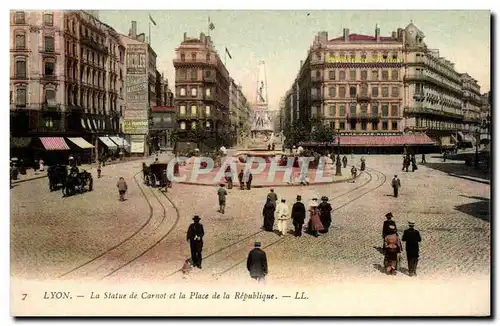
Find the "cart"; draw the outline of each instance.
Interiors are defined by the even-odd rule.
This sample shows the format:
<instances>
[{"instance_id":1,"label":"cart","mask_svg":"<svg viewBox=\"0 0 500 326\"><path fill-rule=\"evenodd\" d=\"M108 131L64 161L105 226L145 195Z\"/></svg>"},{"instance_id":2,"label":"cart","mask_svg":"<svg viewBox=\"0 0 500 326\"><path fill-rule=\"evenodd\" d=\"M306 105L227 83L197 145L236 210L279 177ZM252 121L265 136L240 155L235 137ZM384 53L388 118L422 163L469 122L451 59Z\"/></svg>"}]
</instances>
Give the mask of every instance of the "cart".
<instances>
[{"instance_id":1,"label":"cart","mask_svg":"<svg viewBox=\"0 0 500 326\"><path fill-rule=\"evenodd\" d=\"M153 187L167 188L171 188L172 184L167 175L168 162L155 162L148 166L143 167L144 178L146 185Z\"/></svg>"}]
</instances>

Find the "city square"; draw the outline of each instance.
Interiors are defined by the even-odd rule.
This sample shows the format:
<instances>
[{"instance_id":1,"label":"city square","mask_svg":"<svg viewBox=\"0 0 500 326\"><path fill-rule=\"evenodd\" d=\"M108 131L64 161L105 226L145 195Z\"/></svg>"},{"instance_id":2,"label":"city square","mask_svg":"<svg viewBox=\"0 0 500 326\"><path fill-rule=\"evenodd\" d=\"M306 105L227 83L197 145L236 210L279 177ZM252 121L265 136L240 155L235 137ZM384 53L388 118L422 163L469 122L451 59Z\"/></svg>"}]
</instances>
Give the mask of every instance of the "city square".
<instances>
[{"instance_id":1,"label":"city square","mask_svg":"<svg viewBox=\"0 0 500 326\"><path fill-rule=\"evenodd\" d=\"M203 302L214 288L238 302L212 309L205 302L200 309L209 315L245 315L239 304L263 302L251 315L389 315L489 315L491 297L491 108L487 38L482 37L477 48L484 59L472 66L465 51L449 60L452 45L444 45L426 15L406 16L395 22L382 15L372 22L329 32L326 27L313 26L302 36L309 48L293 49L294 58L278 66L270 49L253 42L255 53L242 60L240 38L219 28L227 18L221 13L192 12L193 17L204 20L196 30L175 28L175 41L159 32L168 24L167 11L133 13L125 21L114 11L66 10L62 11L11 11L11 80L10 127L10 274L16 290L27 282L88 285L88 299L100 299L93 286L109 286L100 298L114 300L128 297L116 289L128 285L145 287L137 293L145 300L164 300L172 296L162 289L182 288L191 300ZM384 304L383 297L396 293L405 303L398 307ZM43 300L71 294L45 288ZM188 307L175 308L167 314L192 315ZM251 13L232 11L228 16L254 18ZM289 14L275 12L276 18L289 25ZM489 16L476 11L470 15L486 22ZM330 20L340 13L313 13ZM131 314L141 314L142 305L132 306ZM38 40L37 31L41 31L42 47L33 47ZM447 19L463 18L460 13L450 13ZM294 304L271 304L289 298ZM40 65L42 75L27 68ZM221 47L223 37L233 40ZM307 306L300 312L299 299ZM115 310L125 314L125 305ZM439 44L439 50L426 44Z\"/></svg>"}]
</instances>

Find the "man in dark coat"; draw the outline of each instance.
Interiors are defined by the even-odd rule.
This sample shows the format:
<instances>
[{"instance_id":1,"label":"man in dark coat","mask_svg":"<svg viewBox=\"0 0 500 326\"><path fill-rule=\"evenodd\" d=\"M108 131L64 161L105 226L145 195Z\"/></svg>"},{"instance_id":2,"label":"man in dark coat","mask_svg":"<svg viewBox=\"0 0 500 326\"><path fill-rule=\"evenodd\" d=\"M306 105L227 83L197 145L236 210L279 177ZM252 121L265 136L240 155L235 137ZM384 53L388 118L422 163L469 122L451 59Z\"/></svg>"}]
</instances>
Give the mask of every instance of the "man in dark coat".
<instances>
[{"instance_id":1,"label":"man in dark coat","mask_svg":"<svg viewBox=\"0 0 500 326\"><path fill-rule=\"evenodd\" d=\"M272 232L273 230L274 223L275 219L275 215L276 203L274 202L268 197L263 209L263 216L264 220L263 224L263 228L265 231Z\"/></svg>"},{"instance_id":2,"label":"man in dark coat","mask_svg":"<svg viewBox=\"0 0 500 326\"><path fill-rule=\"evenodd\" d=\"M382 237L384 240L384 247L385 245L385 240L386 236L398 231L397 230L395 221L392 220L393 216L392 212L390 212L385 215L386 216L386 220L383 224ZM394 229L391 229L390 225L394 226Z\"/></svg>"},{"instance_id":3,"label":"man in dark coat","mask_svg":"<svg viewBox=\"0 0 500 326\"><path fill-rule=\"evenodd\" d=\"M245 189L245 184L243 179L244 177L244 173L242 169L238 175L238 178L240 186L240 189L243 190Z\"/></svg>"},{"instance_id":4,"label":"man in dark coat","mask_svg":"<svg viewBox=\"0 0 500 326\"><path fill-rule=\"evenodd\" d=\"M276 207L276 203L278 199L278 198L277 194L274 191L274 189L270 189L270 191L268 195L267 194L267 199L270 199Z\"/></svg>"},{"instance_id":5,"label":"man in dark coat","mask_svg":"<svg viewBox=\"0 0 500 326\"><path fill-rule=\"evenodd\" d=\"M327 233L332 221L331 214L332 208L330 204L329 202L328 204L328 197L324 196L321 198L322 202L318 205L318 208L320 212L320 218L321 222L323 225L324 229L318 232L323 233Z\"/></svg>"},{"instance_id":6,"label":"man in dark coat","mask_svg":"<svg viewBox=\"0 0 500 326\"><path fill-rule=\"evenodd\" d=\"M348 161L347 157L344 155L342 159L343 167L346 168Z\"/></svg>"},{"instance_id":7,"label":"man in dark coat","mask_svg":"<svg viewBox=\"0 0 500 326\"><path fill-rule=\"evenodd\" d=\"M233 187L233 178L232 171L230 166L227 166L227 167L225 171L225 178L228 185L228 189L232 189Z\"/></svg>"},{"instance_id":8,"label":"man in dark coat","mask_svg":"<svg viewBox=\"0 0 500 326\"><path fill-rule=\"evenodd\" d=\"M261 248L261 242L255 242L254 247L249 253L247 260L247 270L250 272L250 276L254 279L258 281L263 281L268 272L267 257L265 252Z\"/></svg>"},{"instance_id":9,"label":"man in dark coat","mask_svg":"<svg viewBox=\"0 0 500 326\"><path fill-rule=\"evenodd\" d=\"M197 267L201 269L202 258L202 254L204 230L203 225L199 223L200 217L196 215L193 219L194 223L191 224L188 229L186 238L190 243L191 254L191 258L193 263L193 266Z\"/></svg>"},{"instance_id":10,"label":"man in dark coat","mask_svg":"<svg viewBox=\"0 0 500 326\"><path fill-rule=\"evenodd\" d=\"M419 253L419 242L421 242L421 237L419 231L415 230L414 227L415 223L411 220L409 223L409 229L405 230L403 234L402 241L406 243L406 249L408 265L409 273L410 276L417 276L416 271L418 263Z\"/></svg>"},{"instance_id":11,"label":"man in dark coat","mask_svg":"<svg viewBox=\"0 0 500 326\"><path fill-rule=\"evenodd\" d=\"M252 173L249 171L248 170L245 177L246 187L247 185L247 190L250 190L251 189L251 185L253 177Z\"/></svg>"},{"instance_id":12,"label":"man in dark coat","mask_svg":"<svg viewBox=\"0 0 500 326\"><path fill-rule=\"evenodd\" d=\"M302 230L306 215L306 210L305 206L301 201L301 197L299 194L296 198L296 202L292 207L291 216L295 230L294 235L299 238L302 234Z\"/></svg>"}]
</instances>

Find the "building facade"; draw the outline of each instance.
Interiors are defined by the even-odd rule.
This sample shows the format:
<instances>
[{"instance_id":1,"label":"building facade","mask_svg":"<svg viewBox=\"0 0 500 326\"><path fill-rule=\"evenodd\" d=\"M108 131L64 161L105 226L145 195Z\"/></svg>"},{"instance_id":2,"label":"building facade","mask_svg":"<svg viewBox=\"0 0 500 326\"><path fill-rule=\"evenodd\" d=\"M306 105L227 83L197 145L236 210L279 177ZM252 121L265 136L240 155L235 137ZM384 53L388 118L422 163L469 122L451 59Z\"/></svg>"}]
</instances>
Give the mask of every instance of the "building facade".
<instances>
[{"instance_id":1,"label":"building facade","mask_svg":"<svg viewBox=\"0 0 500 326\"><path fill-rule=\"evenodd\" d=\"M241 144L248 135L250 135L250 117L251 119L250 107L246 97L243 93L242 86L235 82L233 78L230 78L230 85L229 89L230 97L230 103L229 107L231 126L230 128L231 132L231 145Z\"/></svg>"},{"instance_id":2,"label":"building facade","mask_svg":"<svg viewBox=\"0 0 500 326\"><path fill-rule=\"evenodd\" d=\"M119 108L124 98L119 96L123 78L123 57L119 58L121 48L116 32L109 26L83 11L12 11L11 16L11 33L13 41L11 47L11 132L13 137L53 137L53 145L64 151L68 148L63 137L79 137L94 145L94 157L107 147L98 139L107 135L119 135ZM43 147L49 151L41 138Z\"/></svg>"},{"instance_id":3,"label":"building facade","mask_svg":"<svg viewBox=\"0 0 500 326\"><path fill-rule=\"evenodd\" d=\"M151 112L152 116L151 137L152 149L155 151L164 150L168 148L173 148L174 144L173 137L175 131L176 125L176 111L174 106L159 105L152 107Z\"/></svg>"},{"instance_id":4,"label":"building facade","mask_svg":"<svg viewBox=\"0 0 500 326\"><path fill-rule=\"evenodd\" d=\"M443 147L455 146L460 142L470 142L470 130L475 128L479 120L479 86L475 80L467 74L461 74L455 70L454 64L439 55L439 51L429 49L424 41L424 34L411 22L406 28L399 28L390 36L382 37L377 26L373 36L368 35L350 34L348 29L344 29L344 36L329 40L327 32L321 32L316 36L306 59L301 62L299 72L292 86L285 95L283 106L283 118L285 126L293 124L294 121L308 119L316 115L322 116L325 122L342 135L405 136L398 139L394 137L386 144L388 138L357 138L353 140L346 137L340 141L358 146L402 146L413 145L406 134L425 134L431 137L422 138L415 145L428 145L437 144Z\"/></svg>"},{"instance_id":5,"label":"building facade","mask_svg":"<svg viewBox=\"0 0 500 326\"><path fill-rule=\"evenodd\" d=\"M151 107L156 106L157 99L156 88L156 76L157 78L156 60L157 56L155 52L147 42L144 33L137 34L137 22L132 21L132 25L128 36L120 35L120 39L125 48L126 65L125 82L126 94L125 105L123 115L123 131L126 138L131 143L131 152L138 155L150 152L151 139L149 135L150 122L151 118Z\"/></svg>"},{"instance_id":6,"label":"building facade","mask_svg":"<svg viewBox=\"0 0 500 326\"><path fill-rule=\"evenodd\" d=\"M173 62L175 70L175 95L174 104L176 108L178 128L177 136L180 147L187 146L193 147L200 146L213 149L221 145L229 146L230 132L230 118L229 109L230 103L229 94L230 80L229 73L216 51L210 37L202 33L199 38L188 38L185 32L184 39L176 50L176 57Z\"/></svg>"}]
</instances>

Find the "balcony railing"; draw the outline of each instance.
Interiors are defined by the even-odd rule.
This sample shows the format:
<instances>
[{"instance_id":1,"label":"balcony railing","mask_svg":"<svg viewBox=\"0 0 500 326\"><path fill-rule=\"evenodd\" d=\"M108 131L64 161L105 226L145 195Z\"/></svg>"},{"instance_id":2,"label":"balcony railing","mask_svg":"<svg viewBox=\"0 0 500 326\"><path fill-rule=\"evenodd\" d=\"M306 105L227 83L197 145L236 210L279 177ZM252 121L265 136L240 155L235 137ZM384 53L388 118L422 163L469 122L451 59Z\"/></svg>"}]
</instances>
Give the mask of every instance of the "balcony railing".
<instances>
[{"instance_id":1,"label":"balcony railing","mask_svg":"<svg viewBox=\"0 0 500 326\"><path fill-rule=\"evenodd\" d=\"M357 96L357 101L370 101L371 99L371 97L367 94L360 94L358 95Z\"/></svg>"},{"instance_id":2,"label":"balcony railing","mask_svg":"<svg viewBox=\"0 0 500 326\"><path fill-rule=\"evenodd\" d=\"M27 77L26 73L16 73L13 78L14 79L27 79Z\"/></svg>"},{"instance_id":3,"label":"balcony railing","mask_svg":"<svg viewBox=\"0 0 500 326\"><path fill-rule=\"evenodd\" d=\"M51 104L45 103L43 104L42 105L42 110L47 111L60 111L61 109L61 108L60 104Z\"/></svg>"},{"instance_id":4,"label":"balcony railing","mask_svg":"<svg viewBox=\"0 0 500 326\"><path fill-rule=\"evenodd\" d=\"M463 115L457 113L449 112L442 110L438 110L426 107L420 105L418 106L406 107L404 110L405 113L429 114L440 116L445 116L454 118L463 119Z\"/></svg>"},{"instance_id":5,"label":"balcony railing","mask_svg":"<svg viewBox=\"0 0 500 326\"><path fill-rule=\"evenodd\" d=\"M425 94L422 92L416 92L413 96L414 99L419 100L423 100L425 98Z\"/></svg>"}]
</instances>

